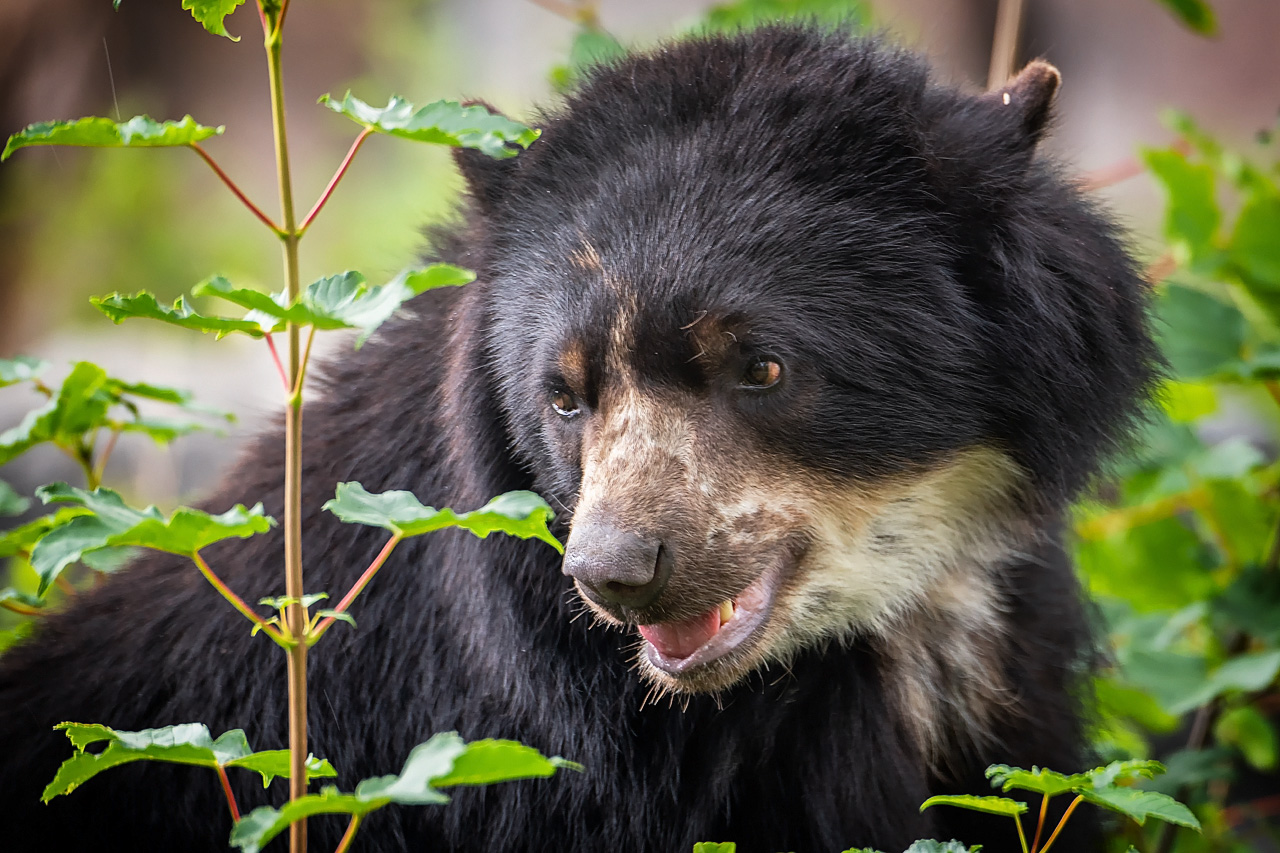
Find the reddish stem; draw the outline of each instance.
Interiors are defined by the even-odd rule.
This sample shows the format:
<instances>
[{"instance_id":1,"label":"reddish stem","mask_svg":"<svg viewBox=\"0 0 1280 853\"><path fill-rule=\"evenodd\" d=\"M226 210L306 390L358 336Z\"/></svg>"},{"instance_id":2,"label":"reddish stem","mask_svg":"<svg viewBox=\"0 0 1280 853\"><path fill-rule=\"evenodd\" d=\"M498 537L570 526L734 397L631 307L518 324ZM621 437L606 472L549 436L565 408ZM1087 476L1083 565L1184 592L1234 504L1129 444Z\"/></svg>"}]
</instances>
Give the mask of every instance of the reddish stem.
<instances>
[{"instance_id":1,"label":"reddish stem","mask_svg":"<svg viewBox=\"0 0 1280 853\"><path fill-rule=\"evenodd\" d=\"M1038 822L1031 849L1032 853L1038 850L1043 829L1045 825L1049 798L1048 794L1042 794L1042 804L1040 809Z\"/></svg>"},{"instance_id":2,"label":"reddish stem","mask_svg":"<svg viewBox=\"0 0 1280 853\"><path fill-rule=\"evenodd\" d=\"M249 199L233 181L198 143L192 142L189 147L199 154L237 198L259 219L278 236L283 237L285 232L278 226L259 208Z\"/></svg>"},{"instance_id":3,"label":"reddish stem","mask_svg":"<svg viewBox=\"0 0 1280 853\"><path fill-rule=\"evenodd\" d=\"M1068 807L1054 830L1039 853L1046 853L1050 848L1064 827L1066 823L1076 808L1085 799L1081 796L1077 796Z\"/></svg>"},{"instance_id":4,"label":"reddish stem","mask_svg":"<svg viewBox=\"0 0 1280 853\"><path fill-rule=\"evenodd\" d=\"M337 853L347 853L358 829L361 819L360 815L352 815L347 829L334 852Z\"/></svg>"},{"instance_id":5,"label":"reddish stem","mask_svg":"<svg viewBox=\"0 0 1280 853\"><path fill-rule=\"evenodd\" d=\"M298 229L299 236L305 233L311 223L326 203L345 173L353 159L365 140L374 132L373 128L365 127L353 143L344 159L317 201L305 217Z\"/></svg>"},{"instance_id":6,"label":"reddish stem","mask_svg":"<svg viewBox=\"0 0 1280 853\"><path fill-rule=\"evenodd\" d=\"M271 354L272 358L280 376L284 388L287 393L291 393L290 383L271 334L266 334L265 339Z\"/></svg>"},{"instance_id":7,"label":"reddish stem","mask_svg":"<svg viewBox=\"0 0 1280 853\"><path fill-rule=\"evenodd\" d=\"M218 591L229 602L243 615L281 646L288 648L292 643L276 628L266 623L259 614L254 611L214 573L197 550L191 556L201 573Z\"/></svg>"},{"instance_id":8,"label":"reddish stem","mask_svg":"<svg viewBox=\"0 0 1280 853\"><path fill-rule=\"evenodd\" d=\"M223 765L217 764L216 769L220 779L230 810L233 821L239 822L241 818L239 810L227 776Z\"/></svg>"},{"instance_id":9,"label":"reddish stem","mask_svg":"<svg viewBox=\"0 0 1280 853\"><path fill-rule=\"evenodd\" d=\"M402 535L396 534L389 540L375 559L334 609L338 613L343 613L373 578L402 539ZM310 634L308 642L311 646L319 640L335 621L335 617L329 616L320 622Z\"/></svg>"},{"instance_id":10,"label":"reddish stem","mask_svg":"<svg viewBox=\"0 0 1280 853\"><path fill-rule=\"evenodd\" d=\"M1145 171L1146 167L1142 161L1136 157L1129 157L1085 174L1081 181L1083 189L1087 191L1093 191L1120 183L1138 175ZM1190 153L1191 149L1190 143L1184 139L1178 139L1173 143L1172 148L1184 156Z\"/></svg>"},{"instance_id":11,"label":"reddish stem","mask_svg":"<svg viewBox=\"0 0 1280 853\"><path fill-rule=\"evenodd\" d=\"M77 595L77 591L73 585L62 575L58 575L54 583L61 589L64 594L71 596Z\"/></svg>"},{"instance_id":12,"label":"reddish stem","mask_svg":"<svg viewBox=\"0 0 1280 853\"><path fill-rule=\"evenodd\" d=\"M114 429L111 434L105 447L99 457L97 464L94 469L94 473L96 482L100 483L105 473L106 465L114 450L121 433L121 429ZM91 483L90 488L95 488Z\"/></svg>"}]
</instances>

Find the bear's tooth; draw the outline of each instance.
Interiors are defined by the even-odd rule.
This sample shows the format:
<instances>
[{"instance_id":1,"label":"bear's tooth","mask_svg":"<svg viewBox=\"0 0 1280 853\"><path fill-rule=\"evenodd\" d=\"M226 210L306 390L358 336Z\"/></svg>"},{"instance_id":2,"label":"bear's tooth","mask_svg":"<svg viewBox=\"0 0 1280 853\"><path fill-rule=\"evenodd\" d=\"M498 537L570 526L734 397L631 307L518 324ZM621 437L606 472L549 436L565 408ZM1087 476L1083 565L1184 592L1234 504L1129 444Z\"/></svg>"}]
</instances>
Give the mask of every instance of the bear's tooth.
<instances>
[{"instance_id":1,"label":"bear's tooth","mask_svg":"<svg viewBox=\"0 0 1280 853\"><path fill-rule=\"evenodd\" d=\"M724 600L719 607L719 612L721 625L731 620L734 614L734 606L732 600Z\"/></svg>"}]
</instances>

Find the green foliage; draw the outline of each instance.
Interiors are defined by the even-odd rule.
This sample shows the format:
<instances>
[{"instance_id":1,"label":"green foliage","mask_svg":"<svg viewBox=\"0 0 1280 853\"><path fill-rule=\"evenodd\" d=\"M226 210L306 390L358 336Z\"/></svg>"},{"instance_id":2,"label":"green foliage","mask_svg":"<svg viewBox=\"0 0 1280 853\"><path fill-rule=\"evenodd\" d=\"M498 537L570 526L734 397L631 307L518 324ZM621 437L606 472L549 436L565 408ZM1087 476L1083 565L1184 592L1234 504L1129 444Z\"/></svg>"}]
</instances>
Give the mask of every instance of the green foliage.
<instances>
[{"instance_id":1,"label":"green foliage","mask_svg":"<svg viewBox=\"0 0 1280 853\"><path fill-rule=\"evenodd\" d=\"M871 22L870 10L864 0L741 0L737 2L715 5L707 12L704 25L706 29L724 32L750 28L787 19L801 18L834 25L843 25L855 30L866 28Z\"/></svg>"},{"instance_id":2,"label":"green foliage","mask_svg":"<svg viewBox=\"0 0 1280 853\"><path fill-rule=\"evenodd\" d=\"M6 482L0 480L0 517L21 515L30 507L30 501L20 495Z\"/></svg>"},{"instance_id":3,"label":"green foliage","mask_svg":"<svg viewBox=\"0 0 1280 853\"><path fill-rule=\"evenodd\" d=\"M454 101L437 101L419 109L399 96L392 96L385 107L375 108L348 93L339 101L326 94L318 102L373 131L415 141L477 149L491 157L502 159L512 157L537 139L539 132L502 116L493 114L481 105L464 106Z\"/></svg>"},{"instance_id":4,"label":"green foliage","mask_svg":"<svg viewBox=\"0 0 1280 853\"><path fill-rule=\"evenodd\" d=\"M572 41L567 62L553 67L549 76L553 89L562 94L567 93L580 83L587 69L593 66L606 64L625 55L626 50L618 40L606 31L593 19L587 19L579 28Z\"/></svg>"},{"instance_id":5,"label":"green foliage","mask_svg":"<svg viewBox=\"0 0 1280 853\"><path fill-rule=\"evenodd\" d=\"M204 724L186 724L132 732L115 730L103 725L67 722L54 727L65 732L75 748L75 754L61 765L54 778L44 789L42 800L47 803L56 796L69 793L97 774L112 767L141 760L161 761L212 768L237 767L258 772L263 778L264 788L276 776L288 777L290 769L287 749L254 753L249 746L244 732L238 729L225 732L215 740ZM310 756L307 761L308 779L337 776L336 771L329 762ZM98 752L88 752L86 747L106 741L106 748Z\"/></svg>"},{"instance_id":6,"label":"green foliage","mask_svg":"<svg viewBox=\"0 0 1280 853\"><path fill-rule=\"evenodd\" d=\"M990 796L958 795L939 795L927 799L920 807L921 812L935 805L948 805L989 814L1008 816L1015 816L1025 812L1028 808L1026 803L1005 798Z\"/></svg>"},{"instance_id":7,"label":"green foliage","mask_svg":"<svg viewBox=\"0 0 1280 853\"><path fill-rule=\"evenodd\" d=\"M732 842L700 842L693 845L693 853L736 853L736 843Z\"/></svg>"},{"instance_id":8,"label":"green foliage","mask_svg":"<svg viewBox=\"0 0 1280 853\"><path fill-rule=\"evenodd\" d=\"M239 41L239 37L230 35L225 28L223 20L238 8L246 0L183 0L181 8L191 11L193 16L208 32L225 37L234 41Z\"/></svg>"},{"instance_id":9,"label":"green foliage","mask_svg":"<svg viewBox=\"0 0 1280 853\"><path fill-rule=\"evenodd\" d=\"M544 500L532 492L517 491L498 496L479 509L462 513L446 508L438 510L421 504L412 493L405 491L390 491L378 494L370 494L359 483L339 483L335 497L322 507L345 522L382 527L398 537L411 537L450 527L461 527L483 539L495 531L523 538L538 538L563 553L563 547L547 528L547 522L554 517L554 512Z\"/></svg>"},{"instance_id":10,"label":"green foliage","mask_svg":"<svg viewBox=\"0 0 1280 853\"><path fill-rule=\"evenodd\" d=\"M511 741L482 740L468 744L455 733L440 733L413 749L399 774L366 779L359 783L353 793L342 793L335 787L326 787L321 792L293 800L279 809L266 806L257 808L235 824L229 843L247 853L255 853L292 823L302 818L323 814L347 814L360 818L389 804L412 805L435 805L447 803L449 799L439 788L457 785L483 785L521 779L550 777L559 769L580 769L578 765L557 757L547 758L531 748Z\"/></svg>"},{"instance_id":11,"label":"green foliage","mask_svg":"<svg viewBox=\"0 0 1280 853\"><path fill-rule=\"evenodd\" d=\"M88 117L70 121L53 121L36 123L10 136L0 157L0 161L7 159L15 151L23 147L39 145L56 145L94 147L169 147L189 145L222 133L225 127L209 127L200 125L189 115L178 121L158 122L142 114L122 123L99 117Z\"/></svg>"},{"instance_id":12,"label":"green foliage","mask_svg":"<svg viewBox=\"0 0 1280 853\"><path fill-rule=\"evenodd\" d=\"M153 505L141 510L127 506L118 493L103 487L90 492L60 482L37 489L37 495L46 503L73 503L84 506L91 514L78 515L51 529L37 542L31 554L31 565L40 577L41 595L65 567L93 551L110 546L144 547L191 557L207 545L230 538L244 538L268 531L276 522L265 514L260 503L249 509L239 505L217 516L189 508L180 508L167 517Z\"/></svg>"},{"instance_id":13,"label":"green foliage","mask_svg":"<svg viewBox=\"0 0 1280 853\"><path fill-rule=\"evenodd\" d=\"M42 359L24 356L19 356L12 359L0 359L0 387L5 387L19 382L35 380L51 365Z\"/></svg>"},{"instance_id":14,"label":"green foliage","mask_svg":"<svg viewBox=\"0 0 1280 853\"><path fill-rule=\"evenodd\" d=\"M1183 22L1182 23L1194 31L1204 35L1214 35L1217 31L1217 25L1215 16L1211 7L1205 0L1158 0Z\"/></svg>"}]
</instances>

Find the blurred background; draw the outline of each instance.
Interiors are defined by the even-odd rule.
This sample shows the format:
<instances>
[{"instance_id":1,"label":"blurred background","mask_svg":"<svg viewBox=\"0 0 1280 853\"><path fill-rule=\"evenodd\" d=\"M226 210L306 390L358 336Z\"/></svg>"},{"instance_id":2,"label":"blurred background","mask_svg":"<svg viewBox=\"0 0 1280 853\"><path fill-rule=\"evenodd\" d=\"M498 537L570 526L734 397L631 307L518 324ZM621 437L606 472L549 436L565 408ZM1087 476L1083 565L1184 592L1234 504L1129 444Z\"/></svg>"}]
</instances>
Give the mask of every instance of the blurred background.
<instances>
[{"instance_id":1,"label":"blurred background","mask_svg":"<svg viewBox=\"0 0 1280 853\"><path fill-rule=\"evenodd\" d=\"M319 195L359 128L314 103L320 94L347 92L378 105L395 92L420 105L441 98L476 98L536 125L536 104L553 104L576 62L621 45L642 47L695 28L799 11L840 17L927 53L943 79L979 92L1003 66L1045 57L1063 72L1054 134L1046 144L1130 228L1134 249L1160 284L1159 324L1173 367L1145 442L1077 513L1076 553L1113 640L1109 669L1099 681L1098 744L1104 757L1162 756L1171 766L1159 788L1192 801L1206 826L1205 836L1129 830L1116 837L1117 850L1277 850L1277 674L1280 670L1280 472L1276 459L1280 383L1280 172L1270 136L1280 110L1280 3L1270 0L762 0L724 4L679 0L568 2L559 0L294 0L284 56L296 195L303 206ZM255 431L280 408L279 381L263 344L236 336L222 340L137 321L117 329L87 302L90 295L149 290L168 302L213 273L269 291L282 287L278 244L190 151L28 148L0 166L0 359L29 354L53 363L44 380L55 389L74 361L93 360L121 379L191 389L201 402L238 415L223 437L201 432L160 447L140 434L122 436L104 480L138 503L190 501L212 487L241 436ZM175 0L125 0L116 12L106 0L4 0L0 5L0 135L39 121L84 116L181 118L228 128L203 146L270 216L277 208L265 64L252 2L226 20L239 42L209 36ZM449 217L461 183L443 149L374 136L302 244L303 281L354 268L378 284L414 262L422 226ZM51 479L79 482L76 465L46 445L11 460L0 473L21 498ZM0 389L0 433L46 399L28 382ZM10 583L29 592L32 581L18 558ZM1195 125L1165 116L1171 107L1194 119ZM25 552L0 540L0 558ZM0 611L0 630L15 618Z\"/></svg>"}]
</instances>

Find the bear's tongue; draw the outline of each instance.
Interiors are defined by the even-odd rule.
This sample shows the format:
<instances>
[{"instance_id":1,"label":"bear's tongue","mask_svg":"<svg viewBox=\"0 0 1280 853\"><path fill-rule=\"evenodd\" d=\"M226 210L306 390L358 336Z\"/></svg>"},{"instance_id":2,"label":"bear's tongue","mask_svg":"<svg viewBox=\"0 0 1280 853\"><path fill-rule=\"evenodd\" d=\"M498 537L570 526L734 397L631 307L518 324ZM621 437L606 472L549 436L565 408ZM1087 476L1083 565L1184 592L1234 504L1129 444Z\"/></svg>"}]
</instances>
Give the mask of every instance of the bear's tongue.
<instances>
[{"instance_id":1,"label":"bear's tongue","mask_svg":"<svg viewBox=\"0 0 1280 853\"><path fill-rule=\"evenodd\" d=\"M639 626L640 634L665 658L675 660L687 658L714 636L721 628L721 609L717 608L699 616L681 621Z\"/></svg>"}]
</instances>

